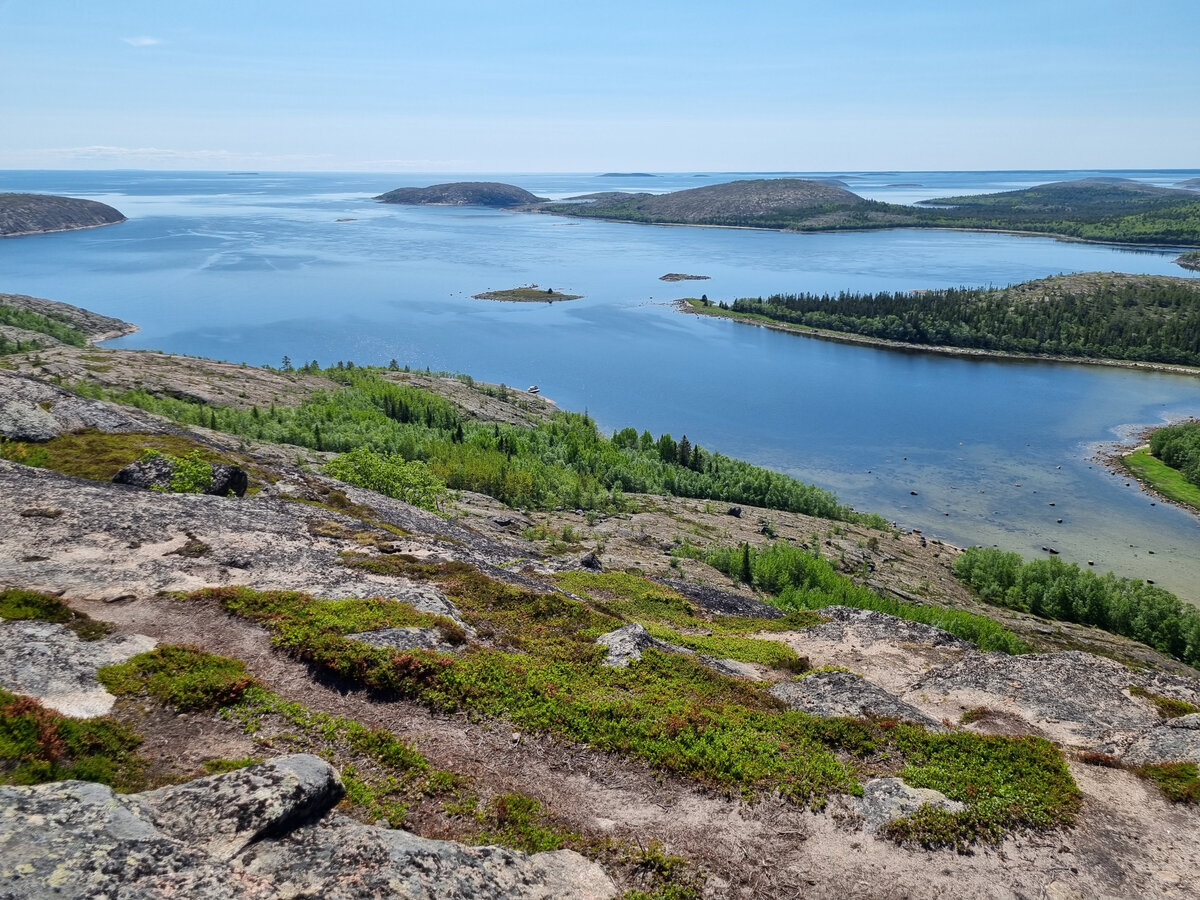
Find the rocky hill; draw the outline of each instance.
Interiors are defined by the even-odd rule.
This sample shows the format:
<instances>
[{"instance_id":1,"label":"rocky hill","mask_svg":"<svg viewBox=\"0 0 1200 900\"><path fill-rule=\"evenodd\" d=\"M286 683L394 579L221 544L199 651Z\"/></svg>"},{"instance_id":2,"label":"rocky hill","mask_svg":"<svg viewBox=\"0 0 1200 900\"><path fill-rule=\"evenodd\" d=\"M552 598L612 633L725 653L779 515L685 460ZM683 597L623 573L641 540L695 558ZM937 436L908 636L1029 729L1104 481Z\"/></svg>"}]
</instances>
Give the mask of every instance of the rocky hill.
<instances>
[{"instance_id":1,"label":"rocky hill","mask_svg":"<svg viewBox=\"0 0 1200 900\"><path fill-rule=\"evenodd\" d=\"M587 196L574 199L591 201L586 214L599 217L632 218L645 221L690 224L707 224L730 219L754 219L804 217L833 208L844 209L857 207L867 202L844 188L816 181L785 178L738 181L706 186L658 195L613 193Z\"/></svg>"},{"instance_id":2,"label":"rocky hill","mask_svg":"<svg viewBox=\"0 0 1200 900\"><path fill-rule=\"evenodd\" d=\"M331 453L191 427L59 386L57 379L115 391L133 387L269 414L337 384L318 375L257 370L168 355L65 347L7 356L0 382L0 717L11 736L0 758L0 895L243 898L399 896L413 898L811 898L1187 897L1200 859L1200 812L1193 793L1200 753L1200 681L1193 670L1112 634L988 606L949 573L958 551L918 534L701 500L632 494L626 510L511 509L485 495L459 492L439 514L330 476ZM930 623L836 603L815 611L772 607L769 595L723 576L687 547L802 545L908 614L989 614L1036 652L991 653ZM242 467L250 482L244 496L176 492L175 478L153 490L111 480L145 449ZM387 378L443 393L473 417L527 423L552 411L522 396L489 393L463 381L394 371Z\"/></svg>"},{"instance_id":3,"label":"rocky hill","mask_svg":"<svg viewBox=\"0 0 1200 900\"><path fill-rule=\"evenodd\" d=\"M49 195L14 193L0 193L0 236L20 236L74 230L124 222L126 218L122 213L108 205L90 200Z\"/></svg>"},{"instance_id":4,"label":"rocky hill","mask_svg":"<svg viewBox=\"0 0 1200 900\"><path fill-rule=\"evenodd\" d=\"M420 188L409 187L396 189L377 196L376 200L385 203L411 205L431 205L476 206L498 208L515 208L537 203L542 199L517 186L494 182L455 182Z\"/></svg>"}]
</instances>

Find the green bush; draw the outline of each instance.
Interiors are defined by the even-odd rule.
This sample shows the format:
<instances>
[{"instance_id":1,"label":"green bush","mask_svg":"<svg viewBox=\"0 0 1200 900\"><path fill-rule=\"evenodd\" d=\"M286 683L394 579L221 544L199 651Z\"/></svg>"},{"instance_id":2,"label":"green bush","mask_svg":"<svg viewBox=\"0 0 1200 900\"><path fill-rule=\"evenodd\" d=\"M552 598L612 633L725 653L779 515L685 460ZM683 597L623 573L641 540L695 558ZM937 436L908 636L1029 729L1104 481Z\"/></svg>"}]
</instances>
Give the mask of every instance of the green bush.
<instances>
[{"instance_id":1,"label":"green bush","mask_svg":"<svg viewBox=\"0 0 1200 900\"><path fill-rule=\"evenodd\" d=\"M211 710L235 702L249 688L259 683L246 672L243 662L210 654L196 647L182 645L166 645L133 657L125 663L101 668L98 673L99 680L112 694L125 695L145 693L180 710Z\"/></svg>"},{"instance_id":2,"label":"green bush","mask_svg":"<svg viewBox=\"0 0 1200 900\"><path fill-rule=\"evenodd\" d=\"M446 492L445 484L430 473L427 465L417 460L409 462L397 454L380 453L366 448L357 448L332 459L324 467L325 473L346 483L369 489L437 513Z\"/></svg>"}]
</instances>

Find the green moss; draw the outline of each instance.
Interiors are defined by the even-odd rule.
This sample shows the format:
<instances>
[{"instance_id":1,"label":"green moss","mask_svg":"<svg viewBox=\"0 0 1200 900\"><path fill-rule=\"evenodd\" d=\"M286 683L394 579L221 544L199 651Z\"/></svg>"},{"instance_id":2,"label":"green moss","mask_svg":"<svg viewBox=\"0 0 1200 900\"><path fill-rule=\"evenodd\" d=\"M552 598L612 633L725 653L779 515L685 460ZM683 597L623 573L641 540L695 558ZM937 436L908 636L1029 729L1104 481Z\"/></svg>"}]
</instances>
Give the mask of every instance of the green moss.
<instances>
[{"instance_id":1,"label":"green moss","mask_svg":"<svg viewBox=\"0 0 1200 900\"><path fill-rule=\"evenodd\" d=\"M109 718L77 719L67 717L42 707L38 701L0 690L0 783L26 785L73 779L104 783L119 791L135 791L145 788L145 760L136 752L143 739L128 726Z\"/></svg>"},{"instance_id":2,"label":"green moss","mask_svg":"<svg viewBox=\"0 0 1200 900\"><path fill-rule=\"evenodd\" d=\"M180 710L212 710L236 701L245 690L257 683L240 661L213 655L193 646L166 645L133 657L125 663L101 668L98 673L99 680L112 694L123 695L147 694Z\"/></svg>"},{"instance_id":3,"label":"green moss","mask_svg":"<svg viewBox=\"0 0 1200 900\"><path fill-rule=\"evenodd\" d=\"M1176 762L1174 763L1145 765L1136 769L1137 774L1155 783L1166 797L1174 802L1190 804L1200 804L1200 769L1195 762Z\"/></svg>"},{"instance_id":4,"label":"green moss","mask_svg":"<svg viewBox=\"0 0 1200 900\"><path fill-rule=\"evenodd\" d=\"M916 841L927 847L950 846L962 848L975 841L998 842L1007 834L1022 829L1045 829L1072 824L1082 797L1059 750L1050 742L1040 738L984 736L967 732L935 734L903 724L895 729L894 746L903 753L907 763L901 773L903 780L914 787L934 789L968 806L964 811L953 813L925 806L912 815L889 822L884 831L897 841Z\"/></svg>"},{"instance_id":5,"label":"green moss","mask_svg":"<svg viewBox=\"0 0 1200 900\"><path fill-rule=\"evenodd\" d=\"M239 759L216 758L205 761L202 766L205 773L209 775L226 773L255 765L263 761L263 757L252 756Z\"/></svg>"},{"instance_id":6,"label":"green moss","mask_svg":"<svg viewBox=\"0 0 1200 900\"><path fill-rule=\"evenodd\" d=\"M547 819L538 800L520 793L507 793L493 798L482 806L473 794L447 808L447 812L472 819L477 829L472 841L481 844L498 844L531 853L562 849L570 843L578 844L581 840L579 836L557 827Z\"/></svg>"},{"instance_id":7,"label":"green moss","mask_svg":"<svg viewBox=\"0 0 1200 900\"><path fill-rule=\"evenodd\" d=\"M58 597L37 592L17 589L0 590L0 618L15 620L37 620L66 625L83 640L95 640L103 637L112 631L110 625L90 619L86 614L73 610Z\"/></svg>"},{"instance_id":8,"label":"green moss","mask_svg":"<svg viewBox=\"0 0 1200 900\"><path fill-rule=\"evenodd\" d=\"M1129 693L1133 696L1147 700L1154 706L1161 718L1166 719L1176 718L1195 713L1200 712L1200 708L1188 702L1163 696L1150 691L1138 685L1134 685L1129 688Z\"/></svg>"}]
</instances>

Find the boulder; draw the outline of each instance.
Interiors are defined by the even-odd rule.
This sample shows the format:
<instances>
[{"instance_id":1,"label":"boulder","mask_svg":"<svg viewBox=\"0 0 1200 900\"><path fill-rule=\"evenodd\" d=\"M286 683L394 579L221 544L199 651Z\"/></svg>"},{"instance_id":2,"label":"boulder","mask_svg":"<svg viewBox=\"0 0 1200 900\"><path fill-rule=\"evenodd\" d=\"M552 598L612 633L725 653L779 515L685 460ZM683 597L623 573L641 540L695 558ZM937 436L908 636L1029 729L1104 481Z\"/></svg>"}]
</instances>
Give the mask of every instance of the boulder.
<instances>
[{"instance_id":1,"label":"boulder","mask_svg":"<svg viewBox=\"0 0 1200 900\"><path fill-rule=\"evenodd\" d=\"M0 401L0 437L13 441L34 442L42 442L50 440L61 433L62 429L57 420L47 411L36 404L16 397Z\"/></svg>"},{"instance_id":2,"label":"boulder","mask_svg":"<svg viewBox=\"0 0 1200 900\"><path fill-rule=\"evenodd\" d=\"M594 551L588 551L579 559L579 567L599 572L603 572L604 568L599 558Z\"/></svg>"},{"instance_id":3,"label":"boulder","mask_svg":"<svg viewBox=\"0 0 1200 900\"><path fill-rule=\"evenodd\" d=\"M939 727L940 724L914 707L854 673L833 671L811 673L794 681L778 683L768 690L771 695L785 702L789 708L805 711L814 715L836 717L846 716L855 717L895 718L929 727Z\"/></svg>"},{"instance_id":4,"label":"boulder","mask_svg":"<svg viewBox=\"0 0 1200 900\"><path fill-rule=\"evenodd\" d=\"M168 491L178 464L170 457L159 455L134 461L122 468L112 479L114 483L128 485L144 489ZM212 465L212 484L205 493L216 496L244 496L248 485L248 474L238 466L218 463Z\"/></svg>"},{"instance_id":5,"label":"boulder","mask_svg":"<svg viewBox=\"0 0 1200 900\"><path fill-rule=\"evenodd\" d=\"M631 623L597 638L597 643L609 648L603 664L612 667L623 668L636 661L640 661L644 650L652 649L662 652L676 653L693 657L701 664L724 676L760 680L761 676L756 668L749 664L730 659L720 659L698 654L692 650L654 638L640 623Z\"/></svg>"},{"instance_id":6,"label":"boulder","mask_svg":"<svg viewBox=\"0 0 1200 900\"><path fill-rule=\"evenodd\" d=\"M374 647L392 649L402 652L414 650L430 650L442 653L452 653L457 649L446 641L441 631L436 628L408 627L397 627L347 635L348 638Z\"/></svg>"},{"instance_id":7,"label":"boulder","mask_svg":"<svg viewBox=\"0 0 1200 900\"><path fill-rule=\"evenodd\" d=\"M303 896L345 900L383 896L412 900L551 900L557 898L608 900L617 890L602 869L571 850L529 855L497 847L471 847L358 823L331 810L344 793L338 772L316 756L297 755L143 794L119 796L106 786L78 781L26 787L0 786L0 896L7 898L59 897L68 900L103 897L137 900L175 896L198 900L279 900Z\"/></svg>"},{"instance_id":8,"label":"boulder","mask_svg":"<svg viewBox=\"0 0 1200 900\"><path fill-rule=\"evenodd\" d=\"M866 819L867 827L872 830L878 830L894 819L910 815L926 804L950 812L960 812L966 807L963 803L951 800L937 790L910 787L899 778L890 777L870 780L864 784L864 792L862 798L856 798L855 802Z\"/></svg>"}]
</instances>

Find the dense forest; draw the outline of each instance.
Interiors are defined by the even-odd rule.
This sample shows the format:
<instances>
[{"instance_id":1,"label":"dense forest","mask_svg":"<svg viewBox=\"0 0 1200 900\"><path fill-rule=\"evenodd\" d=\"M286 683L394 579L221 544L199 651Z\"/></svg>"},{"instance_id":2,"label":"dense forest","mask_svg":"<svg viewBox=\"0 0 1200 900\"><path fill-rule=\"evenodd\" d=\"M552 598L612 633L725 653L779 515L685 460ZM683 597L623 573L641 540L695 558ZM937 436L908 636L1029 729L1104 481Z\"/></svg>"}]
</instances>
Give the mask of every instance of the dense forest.
<instances>
[{"instance_id":1,"label":"dense forest","mask_svg":"<svg viewBox=\"0 0 1200 900\"><path fill-rule=\"evenodd\" d=\"M882 526L882 518L857 514L826 490L703 448L686 439L627 428L607 438L588 415L559 412L551 420L532 427L475 422L465 419L454 405L436 394L386 379L383 370L347 367L320 370L312 363L301 371L323 374L343 385L340 389L316 394L297 407L237 409L156 397L141 390L111 395L88 385L76 386L79 391L133 405L184 422L251 438L344 453L355 450L381 454L384 460L359 459L352 471L386 473L382 477L417 474L386 466L388 458L422 462L428 473L453 490L469 490L487 494L515 507L606 509L622 507L625 493L661 494L747 504L841 520L865 521Z\"/></svg>"},{"instance_id":2,"label":"dense forest","mask_svg":"<svg viewBox=\"0 0 1200 900\"><path fill-rule=\"evenodd\" d=\"M953 573L976 590L984 601L1045 617L1089 625L1139 641L1191 665L1200 667L1200 609L1183 603L1173 594L1150 584L1117 577L1111 573L1101 577L1055 558L1024 562L1019 555L990 548L971 547L955 560Z\"/></svg>"},{"instance_id":3,"label":"dense forest","mask_svg":"<svg viewBox=\"0 0 1200 900\"><path fill-rule=\"evenodd\" d=\"M1059 276L997 289L957 288L917 292L814 294L781 294L762 299L740 299L719 309L796 325L910 343L1020 353L1200 365L1200 283L1194 279L1110 274Z\"/></svg>"},{"instance_id":4,"label":"dense forest","mask_svg":"<svg viewBox=\"0 0 1200 900\"><path fill-rule=\"evenodd\" d=\"M1186 480L1195 485L1200 486L1200 420L1161 428L1152 434L1149 441L1151 453L1162 462L1180 472Z\"/></svg>"},{"instance_id":5,"label":"dense forest","mask_svg":"<svg viewBox=\"0 0 1200 900\"><path fill-rule=\"evenodd\" d=\"M803 231L828 231L900 227L984 229L1042 233L1093 241L1161 245L1200 246L1200 197L1193 191L1165 188L1124 180L1092 179L1053 183L1016 191L934 199L916 207L866 199L846 191L834 191L816 182L800 182L796 179L760 179L674 192L662 195L637 194L596 195L567 202L544 204L538 209L557 214L656 224L698 224ZM772 182L812 184L811 196L800 200L783 190L776 200L769 193ZM759 202L746 203L748 195Z\"/></svg>"}]
</instances>

